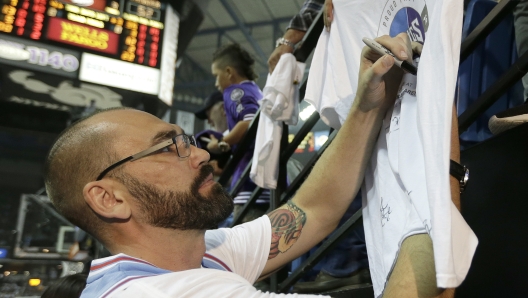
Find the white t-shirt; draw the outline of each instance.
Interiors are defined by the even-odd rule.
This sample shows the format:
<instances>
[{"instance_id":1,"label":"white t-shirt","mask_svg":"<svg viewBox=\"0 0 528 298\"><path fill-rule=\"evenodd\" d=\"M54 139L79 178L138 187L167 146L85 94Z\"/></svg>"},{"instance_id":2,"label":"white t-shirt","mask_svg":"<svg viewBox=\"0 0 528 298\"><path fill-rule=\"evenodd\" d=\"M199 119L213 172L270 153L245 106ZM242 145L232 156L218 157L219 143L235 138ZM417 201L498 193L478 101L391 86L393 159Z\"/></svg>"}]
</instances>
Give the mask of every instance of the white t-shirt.
<instances>
[{"instance_id":1,"label":"white t-shirt","mask_svg":"<svg viewBox=\"0 0 528 298\"><path fill-rule=\"evenodd\" d=\"M403 79L395 105L386 115L373 153L366 170L363 188L363 211L367 248L375 295L380 297L397 258L400 246L406 237L420 233L430 233L433 243L438 287L456 287L465 279L478 241L451 201L449 183L449 165L451 116L459 57L462 14L462 3L457 0L425 0L403 1L369 0L334 0L334 19L330 32L323 31L316 48L310 71L305 99L320 111L322 119L330 126L338 129L346 118L355 96L357 85L363 37L372 38L386 34L393 36L405 31L411 39L424 44L417 76L406 74Z\"/></svg>"},{"instance_id":2,"label":"white t-shirt","mask_svg":"<svg viewBox=\"0 0 528 298\"><path fill-rule=\"evenodd\" d=\"M270 189L276 189L278 177L278 168L280 153L280 142L282 134L282 121L289 125L296 125L298 120L299 109L298 105L299 101L299 83L302 79L304 72L305 64L297 62L295 58L292 54L287 53L281 56L273 73L268 76L265 87L263 91L264 97L260 102L261 110L250 174L251 180L257 185L263 188Z\"/></svg>"},{"instance_id":3,"label":"white t-shirt","mask_svg":"<svg viewBox=\"0 0 528 298\"><path fill-rule=\"evenodd\" d=\"M278 294L258 291L245 279L235 274L211 269L196 269L183 272L173 273L142 279L134 282L125 290L111 297L127 298L131 297L138 298L172 298L176 297L201 298L211 298L216 297L223 298L227 297L240 298L249 298L298 297L330 297L328 296L305 295L295 294Z\"/></svg>"},{"instance_id":4,"label":"white t-shirt","mask_svg":"<svg viewBox=\"0 0 528 298\"><path fill-rule=\"evenodd\" d=\"M207 231L205 236L206 246L206 252L202 264L202 268L175 272L168 272L144 261L121 254L100 260L92 264L92 268L88 280L89 284L87 288L92 288L83 292L84 297L132 298L199 297L209 298L216 297L315 297L310 295L264 293L255 289L252 285L260 275L265 266L269 252L271 236L271 225L268 216L263 216L253 221L229 229L225 228ZM123 275L117 280L103 274L111 271L118 272L120 268L133 273ZM93 296L95 292L90 292L93 288L104 287L108 281L111 285L104 293ZM128 260L128 263L122 263L121 260Z\"/></svg>"}]
</instances>

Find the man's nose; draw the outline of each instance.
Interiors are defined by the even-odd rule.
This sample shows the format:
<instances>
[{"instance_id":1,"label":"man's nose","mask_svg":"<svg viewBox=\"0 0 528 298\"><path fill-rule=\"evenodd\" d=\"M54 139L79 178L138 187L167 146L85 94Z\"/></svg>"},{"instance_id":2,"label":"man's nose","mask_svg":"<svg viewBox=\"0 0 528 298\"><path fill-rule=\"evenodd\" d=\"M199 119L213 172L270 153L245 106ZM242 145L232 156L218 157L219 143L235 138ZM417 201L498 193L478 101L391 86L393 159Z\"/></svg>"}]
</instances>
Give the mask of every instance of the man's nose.
<instances>
[{"instance_id":1,"label":"man's nose","mask_svg":"<svg viewBox=\"0 0 528 298\"><path fill-rule=\"evenodd\" d=\"M194 168L198 168L199 167L203 164L208 162L210 159L210 154L205 150L199 148L195 146L191 146L191 153L189 157L191 164Z\"/></svg>"}]
</instances>

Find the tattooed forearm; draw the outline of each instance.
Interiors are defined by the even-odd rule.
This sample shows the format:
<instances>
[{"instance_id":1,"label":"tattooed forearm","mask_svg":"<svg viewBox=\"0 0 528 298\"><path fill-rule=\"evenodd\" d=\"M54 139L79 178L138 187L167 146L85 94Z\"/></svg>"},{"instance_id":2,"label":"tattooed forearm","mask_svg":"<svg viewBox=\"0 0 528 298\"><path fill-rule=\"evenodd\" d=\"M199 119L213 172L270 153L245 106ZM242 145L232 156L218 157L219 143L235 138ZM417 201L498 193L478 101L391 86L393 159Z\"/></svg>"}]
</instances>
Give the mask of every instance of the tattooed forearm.
<instances>
[{"instance_id":1,"label":"tattooed forearm","mask_svg":"<svg viewBox=\"0 0 528 298\"><path fill-rule=\"evenodd\" d=\"M306 216L305 212L295 205L293 202L290 201L285 205L286 209L277 209L268 214L271 222L272 233L271 245L268 260L276 257L279 253L283 253L290 249L300 236L303 227L306 221Z\"/></svg>"}]
</instances>

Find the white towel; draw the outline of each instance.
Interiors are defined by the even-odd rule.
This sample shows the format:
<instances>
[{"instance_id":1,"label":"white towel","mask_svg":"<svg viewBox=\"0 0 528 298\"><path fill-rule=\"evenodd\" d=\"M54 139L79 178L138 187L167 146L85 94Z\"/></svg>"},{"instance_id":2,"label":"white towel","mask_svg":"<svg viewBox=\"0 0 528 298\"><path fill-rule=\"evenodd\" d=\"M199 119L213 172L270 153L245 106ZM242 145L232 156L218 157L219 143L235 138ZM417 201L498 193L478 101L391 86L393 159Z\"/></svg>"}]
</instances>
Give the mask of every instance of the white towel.
<instances>
[{"instance_id":1,"label":"white towel","mask_svg":"<svg viewBox=\"0 0 528 298\"><path fill-rule=\"evenodd\" d=\"M298 105L299 101L299 85L302 79L304 72L305 64L297 62L292 54L284 54L281 57L273 73L269 75L263 92L264 96L260 102L261 106L261 110L256 139L250 176L254 183L262 188L275 189L277 185L278 173L278 167L280 151L280 142L282 134L282 121L289 125L296 125L298 120L299 109Z\"/></svg>"}]
</instances>

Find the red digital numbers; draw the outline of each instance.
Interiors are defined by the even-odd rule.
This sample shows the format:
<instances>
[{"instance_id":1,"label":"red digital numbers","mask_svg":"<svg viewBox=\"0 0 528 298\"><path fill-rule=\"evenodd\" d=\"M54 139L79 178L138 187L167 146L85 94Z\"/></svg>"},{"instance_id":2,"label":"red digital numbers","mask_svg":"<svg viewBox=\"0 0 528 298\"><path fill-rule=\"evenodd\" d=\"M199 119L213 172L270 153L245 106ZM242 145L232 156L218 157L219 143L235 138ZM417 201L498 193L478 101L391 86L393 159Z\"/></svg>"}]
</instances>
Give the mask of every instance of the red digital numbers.
<instances>
[{"instance_id":1,"label":"red digital numbers","mask_svg":"<svg viewBox=\"0 0 528 298\"><path fill-rule=\"evenodd\" d=\"M21 7L18 9L16 18L15 22L15 26L17 27L16 35L23 35L25 30L26 20L28 15L28 11L27 10L29 7L29 0L24 0L22 3Z\"/></svg>"},{"instance_id":2,"label":"red digital numbers","mask_svg":"<svg viewBox=\"0 0 528 298\"><path fill-rule=\"evenodd\" d=\"M158 55L160 48L159 46L161 30L156 28L130 21L126 21L125 25L126 35L124 38L125 47L121 55L121 59L125 61L134 62L143 65L147 65L151 67L158 67Z\"/></svg>"},{"instance_id":3,"label":"red digital numbers","mask_svg":"<svg viewBox=\"0 0 528 298\"><path fill-rule=\"evenodd\" d=\"M21 0L21 3L18 3L19 0L12 0L12 5L14 1L19 7L16 11L16 17L14 20L14 25L16 28L16 34L20 36L29 36L31 39L38 40L41 38L44 20L45 17L44 14L46 10L46 6L47 0Z\"/></svg>"},{"instance_id":4,"label":"red digital numbers","mask_svg":"<svg viewBox=\"0 0 528 298\"><path fill-rule=\"evenodd\" d=\"M151 27L149 30L149 33L151 37L150 52L148 65L152 67L156 67L159 47L159 41L160 29Z\"/></svg>"},{"instance_id":5,"label":"red digital numbers","mask_svg":"<svg viewBox=\"0 0 528 298\"><path fill-rule=\"evenodd\" d=\"M46 10L46 0L33 0L32 12L34 13L33 21L33 25L31 29L30 38L36 40L40 39L42 33L42 29L44 20L44 14Z\"/></svg>"},{"instance_id":6,"label":"red digital numbers","mask_svg":"<svg viewBox=\"0 0 528 298\"><path fill-rule=\"evenodd\" d=\"M142 24L140 25L139 26L139 32L137 38L138 39L136 52L137 60L138 64L143 64L144 61L145 45L146 36L147 26Z\"/></svg>"}]
</instances>

